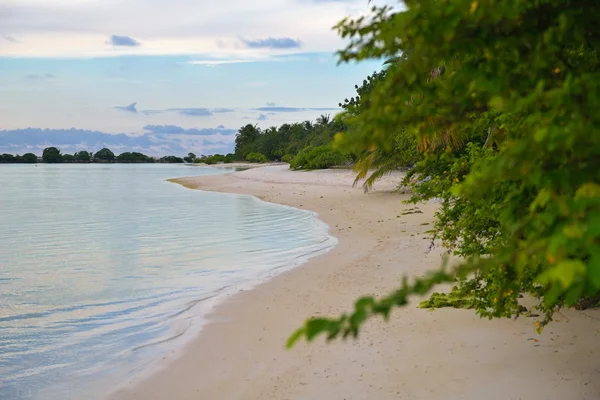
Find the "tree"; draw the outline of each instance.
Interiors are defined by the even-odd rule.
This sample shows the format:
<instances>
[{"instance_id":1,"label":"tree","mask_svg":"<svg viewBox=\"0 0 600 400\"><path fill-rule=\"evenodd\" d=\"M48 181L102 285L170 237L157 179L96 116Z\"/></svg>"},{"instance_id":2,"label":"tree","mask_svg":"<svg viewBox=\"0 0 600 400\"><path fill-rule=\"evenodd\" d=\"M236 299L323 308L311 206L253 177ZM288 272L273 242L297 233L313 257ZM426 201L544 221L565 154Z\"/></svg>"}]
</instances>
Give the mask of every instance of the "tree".
<instances>
[{"instance_id":1,"label":"tree","mask_svg":"<svg viewBox=\"0 0 600 400\"><path fill-rule=\"evenodd\" d=\"M259 150L251 147L254 142L260 137L261 132L259 128L250 124L248 124L243 127L239 129L235 139L235 153L238 158L245 161L247 155L251 152Z\"/></svg>"},{"instance_id":2,"label":"tree","mask_svg":"<svg viewBox=\"0 0 600 400\"><path fill-rule=\"evenodd\" d=\"M160 163L183 163L184 161L182 158L174 156L164 156L157 161Z\"/></svg>"},{"instance_id":3,"label":"tree","mask_svg":"<svg viewBox=\"0 0 600 400\"><path fill-rule=\"evenodd\" d=\"M146 155L138 152L125 152L120 154L120 155L116 157L116 162L121 163L151 163L155 161Z\"/></svg>"},{"instance_id":4,"label":"tree","mask_svg":"<svg viewBox=\"0 0 600 400\"><path fill-rule=\"evenodd\" d=\"M42 158L45 163L61 163L62 161L62 156L59 150L55 147L48 147L43 150Z\"/></svg>"},{"instance_id":5,"label":"tree","mask_svg":"<svg viewBox=\"0 0 600 400\"><path fill-rule=\"evenodd\" d=\"M464 258L456 268L441 268L411 282L407 277L396 291L382 298L364 297L355 302L354 310L337 318L311 318L290 339L289 346L303 336L309 340L322 333L330 339L357 335L364 320L376 315L387 317L393 307L406 305L409 296L428 293L437 283L455 282L452 296L433 296L425 307L437 301L450 306L457 297L479 314L488 318L517 316L522 310L519 294L526 293L539 300L536 306L543 315L537 326L541 329L561 306L578 306L600 297L600 115L595 111L599 105L600 79L600 26L596 23L600 3L577 0L482 2L468 0L406 1L406 10L395 12L386 7L374 7L371 18L345 19L336 26L342 37L350 39L350 45L339 53L342 62L401 57L387 68L384 80L374 86L368 98L369 106L354 115L346 113L346 122L354 127L353 134L337 136L337 145L357 151L374 150L393 151L395 134L415 138L422 157L403 182L414 190L413 202L440 196L443 202L436 218L435 234L450 251Z\"/></svg>"},{"instance_id":6,"label":"tree","mask_svg":"<svg viewBox=\"0 0 600 400\"><path fill-rule=\"evenodd\" d=\"M15 158L14 155L5 153L0 156L0 162L3 163L13 163L15 162Z\"/></svg>"},{"instance_id":7,"label":"tree","mask_svg":"<svg viewBox=\"0 0 600 400\"><path fill-rule=\"evenodd\" d=\"M24 153L22 157L24 163L37 163L37 157L35 154L31 153Z\"/></svg>"},{"instance_id":8,"label":"tree","mask_svg":"<svg viewBox=\"0 0 600 400\"><path fill-rule=\"evenodd\" d=\"M317 118L316 123L319 125L323 126L327 126L331 121L330 115L328 114L322 114L321 116Z\"/></svg>"},{"instance_id":9,"label":"tree","mask_svg":"<svg viewBox=\"0 0 600 400\"><path fill-rule=\"evenodd\" d=\"M189 163L193 163L196 158L196 156L195 154L190 152L189 154L188 152L188 156L183 158L184 161Z\"/></svg>"},{"instance_id":10,"label":"tree","mask_svg":"<svg viewBox=\"0 0 600 400\"><path fill-rule=\"evenodd\" d=\"M111 162L115 160L115 156L113 152L107 148L103 148L94 154L94 160L99 161L107 162Z\"/></svg>"},{"instance_id":11,"label":"tree","mask_svg":"<svg viewBox=\"0 0 600 400\"><path fill-rule=\"evenodd\" d=\"M87 163L91 162L91 155L89 152L85 151L79 151L74 154L74 161L78 162Z\"/></svg>"},{"instance_id":12,"label":"tree","mask_svg":"<svg viewBox=\"0 0 600 400\"><path fill-rule=\"evenodd\" d=\"M76 160L75 159L74 155L68 154L63 154L62 157L62 162L65 163L72 163Z\"/></svg>"}]
</instances>

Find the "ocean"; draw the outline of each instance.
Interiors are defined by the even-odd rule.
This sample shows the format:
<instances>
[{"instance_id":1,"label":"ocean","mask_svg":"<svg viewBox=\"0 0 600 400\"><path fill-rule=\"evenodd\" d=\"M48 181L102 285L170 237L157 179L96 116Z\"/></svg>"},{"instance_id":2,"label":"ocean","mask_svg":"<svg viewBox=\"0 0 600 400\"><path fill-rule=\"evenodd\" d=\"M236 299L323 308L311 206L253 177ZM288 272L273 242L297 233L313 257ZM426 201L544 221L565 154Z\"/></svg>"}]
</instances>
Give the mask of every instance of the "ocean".
<instances>
[{"instance_id":1,"label":"ocean","mask_svg":"<svg viewBox=\"0 0 600 400\"><path fill-rule=\"evenodd\" d=\"M154 361L196 335L206 322L206 315L214 305L232 293L252 286L330 249L338 242L328 234L328 227L309 211L263 202L251 196L216 193L187 189L164 179L234 172L230 169L167 164L113 165L104 164L24 165L0 165L0 400L36 399L55 400L103 398L113 386L148 369Z\"/></svg>"}]
</instances>

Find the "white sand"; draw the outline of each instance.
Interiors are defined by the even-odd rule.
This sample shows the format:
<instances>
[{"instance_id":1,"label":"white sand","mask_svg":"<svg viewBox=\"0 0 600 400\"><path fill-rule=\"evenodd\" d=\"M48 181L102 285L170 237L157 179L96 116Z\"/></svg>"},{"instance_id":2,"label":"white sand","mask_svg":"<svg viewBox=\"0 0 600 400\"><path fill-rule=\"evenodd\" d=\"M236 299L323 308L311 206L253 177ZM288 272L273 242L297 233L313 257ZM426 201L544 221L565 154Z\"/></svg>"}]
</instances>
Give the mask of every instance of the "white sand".
<instances>
[{"instance_id":1,"label":"white sand","mask_svg":"<svg viewBox=\"0 0 600 400\"><path fill-rule=\"evenodd\" d=\"M566 311L539 337L533 330L533 319L522 317L516 320L480 320L472 311L447 309L428 311L416 308L417 298L412 305L395 311L389 324L375 318L366 325L359 340L326 344L321 340L309 345L301 343L290 351L284 349L286 338L310 315L334 315L350 309L354 300L362 294L382 295L394 287L403 273L415 275L438 266L440 249L425 255L429 242L424 237L436 206L432 204L418 206L424 213L395 217L411 206L400 202L408 196L388 193L401 178L394 175L377 184L375 191L365 195L360 187L352 188L353 174L349 171L291 172L284 166L270 166L227 175L180 179L182 184L207 190L253 194L266 200L317 211L341 242L334 250L261 285L256 289L238 294L216 308L209 325L184 349L183 354L160 361L162 369L148 379L133 383L108 398L112 400L257 399L379 399L499 399L555 399L559 400L600 399L600 356L599 352L600 314L596 311Z\"/></svg>"}]
</instances>

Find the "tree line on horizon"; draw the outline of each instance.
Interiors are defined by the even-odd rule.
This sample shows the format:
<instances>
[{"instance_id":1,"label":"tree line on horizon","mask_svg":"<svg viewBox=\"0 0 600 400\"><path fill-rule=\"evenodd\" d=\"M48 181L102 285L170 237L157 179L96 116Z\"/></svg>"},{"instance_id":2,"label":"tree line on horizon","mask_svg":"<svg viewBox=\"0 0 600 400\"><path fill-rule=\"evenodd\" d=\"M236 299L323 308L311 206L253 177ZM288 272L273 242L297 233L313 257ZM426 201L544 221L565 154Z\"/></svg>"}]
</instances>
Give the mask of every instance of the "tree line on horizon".
<instances>
[{"instance_id":1,"label":"tree line on horizon","mask_svg":"<svg viewBox=\"0 0 600 400\"><path fill-rule=\"evenodd\" d=\"M41 158L33 153L26 153L22 155L0 154L0 163L27 163L31 164L40 162L53 164L54 163L178 163L191 162L195 157L194 153L189 153L187 157L167 156L156 158L137 152L126 152L116 155L109 148L104 148L95 153L86 151L80 151L73 154L63 154L57 147L49 147L44 149Z\"/></svg>"}]
</instances>

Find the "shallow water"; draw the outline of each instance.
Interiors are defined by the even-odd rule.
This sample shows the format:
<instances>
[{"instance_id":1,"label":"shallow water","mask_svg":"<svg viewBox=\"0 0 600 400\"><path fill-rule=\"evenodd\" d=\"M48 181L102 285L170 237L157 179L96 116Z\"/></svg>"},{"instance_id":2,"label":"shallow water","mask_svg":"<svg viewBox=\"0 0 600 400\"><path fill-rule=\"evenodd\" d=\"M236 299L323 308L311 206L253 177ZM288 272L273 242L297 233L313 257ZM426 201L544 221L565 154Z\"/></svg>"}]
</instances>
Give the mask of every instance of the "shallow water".
<instances>
[{"instance_id":1,"label":"shallow water","mask_svg":"<svg viewBox=\"0 0 600 400\"><path fill-rule=\"evenodd\" d=\"M0 165L0 399L53 399L90 398L93 384L115 382L117 376L140 370L188 332L199 328L208 309L202 300L238 287L248 286L269 275L294 265L335 245L325 225L309 212L263 202L251 197L189 190L163 180L172 177L223 173L229 170L172 165L45 165Z\"/></svg>"}]
</instances>

